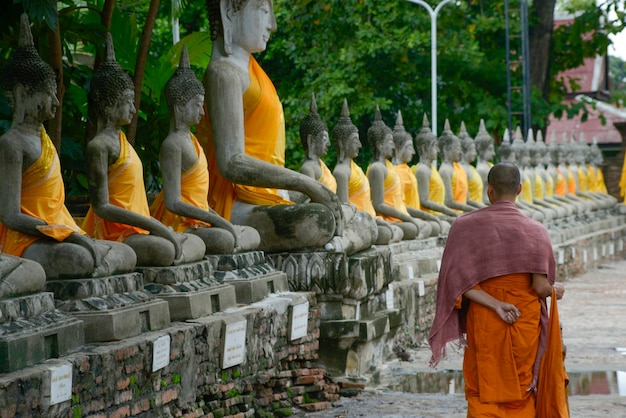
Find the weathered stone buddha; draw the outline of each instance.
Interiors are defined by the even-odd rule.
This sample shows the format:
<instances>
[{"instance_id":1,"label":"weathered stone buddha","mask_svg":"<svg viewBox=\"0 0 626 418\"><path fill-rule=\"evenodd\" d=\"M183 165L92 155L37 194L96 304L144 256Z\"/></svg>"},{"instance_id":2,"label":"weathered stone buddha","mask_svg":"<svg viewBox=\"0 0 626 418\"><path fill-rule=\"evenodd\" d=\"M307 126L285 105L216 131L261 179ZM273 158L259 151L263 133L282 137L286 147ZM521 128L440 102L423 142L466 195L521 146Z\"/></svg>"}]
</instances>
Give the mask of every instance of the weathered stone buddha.
<instances>
[{"instance_id":1,"label":"weathered stone buddha","mask_svg":"<svg viewBox=\"0 0 626 418\"><path fill-rule=\"evenodd\" d=\"M459 138L452 133L448 119L445 120L443 132L438 140L439 144L439 148L442 154L442 161L439 169L439 173L443 181L445 193L444 201L445 205L461 213L475 210L476 208L468 203L469 188L468 184L467 175L464 169L459 163L462 153L461 142Z\"/></svg>"},{"instance_id":2,"label":"weathered stone buddha","mask_svg":"<svg viewBox=\"0 0 626 418\"><path fill-rule=\"evenodd\" d=\"M575 214L582 214L586 209L585 205L577 198L569 193L566 177L564 173L564 147L557 142L554 131L552 131L548 145L548 154L545 159L550 158L546 168L548 172L554 180L554 193L553 197L557 200L564 203L572 205L575 207Z\"/></svg>"},{"instance_id":3,"label":"weathered stone buddha","mask_svg":"<svg viewBox=\"0 0 626 418\"><path fill-rule=\"evenodd\" d=\"M151 207L151 213L153 217L176 232L194 234L201 238L205 245L207 254L228 254L255 249L259 245L260 237L253 228L231 224L210 208L207 201L209 186L209 177L206 158L204 152L191 129L200 119L204 112L204 88L190 67L186 46L183 46L179 67L166 84L164 92L170 115L170 132L161 145L159 159L163 182L163 190L158 194Z\"/></svg>"},{"instance_id":4,"label":"weathered stone buddha","mask_svg":"<svg viewBox=\"0 0 626 418\"><path fill-rule=\"evenodd\" d=\"M137 256L137 265L158 267L189 263L202 259L205 253L205 246L201 238L192 234L180 234L151 217L144 185L142 162L122 131L122 126L129 124L135 112L134 101L134 87L131 79L116 62L110 34L107 34L107 43L105 51L105 59L92 77L89 100L98 115L97 134L88 143L85 150L91 205L83 223L83 229L96 238L111 241L123 242L131 247Z\"/></svg>"},{"instance_id":5,"label":"weathered stone buddha","mask_svg":"<svg viewBox=\"0 0 626 418\"><path fill-rule=\"evenodd\" d=\"M608 194L607 185L606 187L602 166L603 168L604 162L603 155L597 143L597 140L594 138L590 147L587 160L587 164L589 172L594 172L595 181L590 181L591 189L592 191L597 192Z\"/></svg>"},{"instance_id":6,"label":"weathered stone buddha","mask_svg":"<svg viewBox=\"0 0 626 418\"><path fill-rule=\"evenodd\" d=\"M415 154L415 150L413 144L413 139L410 133L408 133L404 127L402 115L399 110L395 125L392 133L394 141L394 152L392 160L394 167L402 185L402 194L404 203L411 216L417 217L428 222L432 229L431 236L436 236L440 234L447 234L450 227L449 223L439 218L435 215L421 210L417 180L413 171L408 165Z\"/></svg>"},{"instance_id":7,"label":"weathered stone buddha","mask_svg":"<svg viewBox=\"0 0 626 418\"><path fill-rule=\"evenodd\" d=\"M578 141L572 140L570 146L572 150L572 160L570 164L570 168L576 181L577 190L576 195L582 198L593 202L596 208L609 208L614 206L615 202L613 198L606 194L602 193L597 193L590 190L590 172L587 166L587 156L591 152L585 138L584 133L580 132ZM594 183L598 180L592 177L595 175L595 170L591 176L591 182ZM592 183L592 187L596 187Z\"/></svg>"},{"instance_id":8,"label":"weathered stone buddha","mask_svg":"<svg viewBox=\"0 0 626 418\"><path fill-rule=\"evenodd\" d=\"M33 292L42 289L41 267L32 262L36 262L43 267L47 280L63 278L82 278L111 275L133 271L136 259L132 250L123 244L95 241L80 229L65 206L65 191L57 152L42 123L53 117L59 104L56 94L55 75L51 67L42 61L34 47L27 16L23 14L20 42L12 58L3 69L2 85L13 110L13 120L10 128L0 139L0 165L2 169L0 184L0 249L3 253L24 258L32 261L23 261L4 256L1 263L2 293L6 296Z\"/></svg>"},{"instance_id":9,"label":"weathered stone buddha","mask_svg":"<svg viewBox=\"0 0 626 418\"><path fill-rule=\"evenodd\" d=\"M578 182L577 178L578 168L575 162L575 149L567 133L563 131L562 140L560 144L561 152L558 154L559 160L557 168L563 175L565 180L565 196L566 198L576 202L579 207L585 211L589 211L597 207L594 203L583 197L578 195Z\"/></svg>"},{"instance_id":10,"label":"weathered stone buddha","mask_svg":"<svg viewBox=\"0 0 626 418\"><path fill-rule=\"evenodd\" d=\"M467 176L468 184L468 193L467 204L479 208L484 207L483 199L484 195L483 185L483 181L480 175L476 169L472 164L477 159L477 153L474 141L468 133L464 122L461 122L460 131L458 137L460 139L462 152L459 164L464 169Z\"/></svg>"},{"instance_id":11,"label":"weathered stone buddha","mask_svg":"<svg viewBox=\"0 0 626 418\"><path fill-rule=\"evenodd\" d=\"M321 118L317 110L317 106L314 95L312 95L309 112L302 121L300 127L300 139L305 152L305 160L301 168L302 173L317 180L333 191L337 192L337 182L333 174L320 157L326 156L330 143L327 125ZM377 242L378 229L374 219L370 214L356 209L355 205L341 204L344 223L344 229L342 235L334 237L327 249L337 251L341 251L350 254L367 249Z\"/></svg>"},{"instance_id":12,"label":"weathered stone buddha","mask_svg":"<svg viewBox=\"0 0 626 418\"><path fill-rule=\"evenodd\" d=\"M271 32L277 30L272 1L234 0L208 0L207 5L213 43L211 59L203 80L206 91L205 100L208 114L198 126L196 132L208 158L211 183L208 203L221 215L235 224L247 225L256 229L261 237L260 249L272 252L323 248L335 235L340 236L343 230L343 220L340 202L336 194L315 179L285 168L285 130L282 106L271 81L251 54L265 50ZM289 191L299 192L309 197L312 203L296 204L289 198Z\"/></svg>"},{"instance_id":13,"label":"weathered stone buddha","mask_svg":"<svg viewBox=\"0 0 626 418\"><path fill-rule=\"evenodd\" d=\"M494 141L485 128L485 124L483 119L481 119L478 132L474 140L477 153L476 171L479 173L483 183L483 195L482 202L486 205L490 204L487 192L487 180L489 171L493 165L492 159L494 158L495 154Z\"/></svg>"},{"instance_id":14,"label":"weathered stone buddha","mask_svg":"<svg viewBox=\"0 0 626 418\"><path fill-rule=\"evenodd\" d=\"M403 240L412 239L416 237L422 239L430 236L432 231L430 224L411 215L409 210L404 203L402 193L402 184L393 164L390 160L393 156L395 146L391 129L383 122L379 107L377 107L374 121L368 130L368 141L372 150L372 160L366 173L369 180L373 206L378 215L400 227L404 233Z\"/></svg>"},{"instance_id":15,"label":"weathered stone buddha","mask_svg":"<svg viewBox=\"0 0 626 418\"><path fill-rule=\"evenodd\" d=\"M354 162L362 145L360 141L358 129L351 121L347 101L344 99L340 118L333 129L333 138L337 154L337 163L333 171L333 175L336 180L337 187L336 192L342 203L354 205L357 210L366 212L375 219L378 231L376 245L382 245L400 241L403 237L403 231L397 226L384 220L377 215L372 204L370 185L367 177L359 165Z\"/></svg>"},{"instance_id":16,"label":"weathered stone buddha","mask_svg":"<svg viewBox=\"0 0 626 418\"><path fill-rule=\"evenodd\" d=\"M413 169L418 185L418 190L421 210L437 215L452 223L459 213L445 205L445 187L440 175L435 165L437 158L439 148L437 138L432 132L429 126L428 117L424 115L422 127L416 136L415 141L419 156L419 163Z\"/></svg>"}]
</instances>

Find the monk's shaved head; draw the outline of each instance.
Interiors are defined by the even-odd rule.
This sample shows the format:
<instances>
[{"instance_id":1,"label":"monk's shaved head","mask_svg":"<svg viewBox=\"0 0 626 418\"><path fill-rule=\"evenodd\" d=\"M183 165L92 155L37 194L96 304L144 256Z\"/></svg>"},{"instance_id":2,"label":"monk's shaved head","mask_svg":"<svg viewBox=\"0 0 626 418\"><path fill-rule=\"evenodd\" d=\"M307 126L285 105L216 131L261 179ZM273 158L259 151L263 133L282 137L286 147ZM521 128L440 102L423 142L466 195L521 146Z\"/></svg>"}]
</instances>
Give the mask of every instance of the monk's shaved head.
<instances>
[{"instance_id":1,"label":"monk's shaved head","mask_svg":"<svg viewBox=\"0 0 626 418\"><path fill-rule=\"evenodd\" d=\"M521 183L521 177L519 169L515 164L508 162L502 162L493 166L488 173L488 185L491 186L497 197L510 196L514 196L516 195Z\"/></svg>"}]
</instances>

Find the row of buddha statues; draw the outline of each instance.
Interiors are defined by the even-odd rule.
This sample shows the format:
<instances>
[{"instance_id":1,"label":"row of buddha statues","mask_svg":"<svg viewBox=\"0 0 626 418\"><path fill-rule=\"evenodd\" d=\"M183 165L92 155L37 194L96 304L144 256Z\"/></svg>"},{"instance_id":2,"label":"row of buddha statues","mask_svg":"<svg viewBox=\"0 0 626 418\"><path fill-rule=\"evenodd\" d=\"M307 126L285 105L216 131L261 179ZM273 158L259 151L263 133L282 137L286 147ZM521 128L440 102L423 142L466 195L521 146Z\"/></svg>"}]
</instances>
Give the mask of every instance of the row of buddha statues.
<instances>
[{"instance_id":1,"label":"row of buddha statues","mask_svg":"<svg viewBox=\"0 0 626 418\"><path fill-rule=\"evenodd\" d=\"M96 134L85 146L90 202L90 209L80 226L65 207L65 195L58 154L43 125L59 107L54 71L36 52L27 17L23 15L20 42L10 62L3 68L2 86L14 112L11 128L0 138L0 165L3 175L0 181L0 299L40 291L48 280L110 276L130 272L141 266L165 267L200 261L206 254L224 254L254 250L273 251L331 251L352 254L376 245L445 235L458 215L487 205L485 182L494 154L494 142L482 121L475 139L471 138L463 123L459 135L453 134L447 121L439 139L430 131L427 116L415 138L405 129L400 111L393 130L385 124L378 108L366 135L373 157L365 172L355 162L362 145L357 127L352 123L346 100L332 135L337 151L337 163L332 173L322 160L330 145L330 131L319 115L314 95L299 134L307 157L299 173L284 167L285 140L284 117L274 86L251 54L263 50L276 21L269 2L208 1L214 51L202 84L194 75L184 48L178 68L164 88L170 116L170 130L158 154L164 188L150 206L145 192L142 163L123 131L135 114L133 81L117 64L110 33L107 37L104 60L92 77L88 99L98 117ZM518 130L512 142L506 138L498 148L500 160L515 161L524 173L524 190L518 202L519 209L540 220L556 219L616 203L601 186L600 150L581 141L545 144L539 134L524 141ZM420 163L410 167L417 148ZM441 165L435 167L441 150Z\"/></svg>"}]
</instances>

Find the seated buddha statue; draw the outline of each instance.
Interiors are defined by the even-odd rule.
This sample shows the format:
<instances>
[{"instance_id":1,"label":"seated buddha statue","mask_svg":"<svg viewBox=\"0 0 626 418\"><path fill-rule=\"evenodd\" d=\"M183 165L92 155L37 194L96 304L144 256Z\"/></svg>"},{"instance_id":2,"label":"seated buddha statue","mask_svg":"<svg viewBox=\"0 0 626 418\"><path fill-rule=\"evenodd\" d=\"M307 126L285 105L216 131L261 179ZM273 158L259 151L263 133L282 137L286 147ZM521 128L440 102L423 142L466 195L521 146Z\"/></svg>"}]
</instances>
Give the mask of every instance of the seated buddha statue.
<instances>
[{"instance_id":1,"label":"seated buddha statue","mask_svg":"<svg viewBox=\"0 0 626 418\"><path fill-rule=\"evenodd\" d=\"M381 216L386 220L393 222L403 230L405 240L416 238L422 239L431 236L432 228L428 223L411 215L404 202L402 194L402 184L393 164L390 160L393 156L395 146L391 129L383 122L380 110L377 105L374 122L367 131L368 141L372 150L372 160L366 172L370 185L373 206L377 214Z\"/></svg>"},{"instance_id":2,"label":"seated buddha statue","mask_svg":"<svg viewBox=\"0 0 626 418\"><path fill-rule=\"evenodd\" d=\"M493 165L492 161L495 155L494 141L491 135L486 131L484 120L480 119L479 129L474 139L477 156L476 169L482 181L483 187L482 186L483 192L482 203L486 205L490 204L487 192L487 183L489 171Z\"/></svg>"},{"instance_id":3,"label":"seated buddha statue","mask_svg":"<svg viewBox=\"0 0 626 418\"><path fill-rule=\"evenodd\" d=\"M129 124L135 112L134 101L134 88L132 80L121 68L115 59L111 36L108 32L104 60L92 77L89 101L98 115L97 134L87 143L85 151L91 205L83 222L83 229L93 237L105 240L123 242L132 248L137 256L137 265L159 267L198 261L204 256L206 249L203 240L196 235L178 233L151 217L144 185L142 162L122 130L122 126Z\"/></svg>"},{"instance_id":4,"label":"seated buddha statue","mask_svg":"<svg viewBox=\"0 0 626 418\"><path fill-rule=\"evenodd\" d=\"M577 202L577 205L580 206L583 211L591 211L596 205L592 202L578 194L578 180L577 178L578 168L575 162L575 150L571 143L570 138L566 131L562 135L562 140L559 146L561 151L558 154L559 162L558 160L557 170L563 174L565 181L565 197L570 200Z\"/></svg>"},{"instance_id":5,"label":"seated buddha statue","mask_svg":"<svg viewBox=\"0 0 626 418\"><path fill-rule=\"evenodd\" d=\"M377 215L372 204L370 185L367 177L361 168L354 160L358 155L362 145L360 141L358 129L351 121L347 100L344 99L340 118L333 129L333 138L337 154L337 164L332 172L337 184L336 193L342 203L354 205L357 210L365 212L375 219L378 233L375 244L382 245L400 241L403 237L403 232L401 228L384 220L381 216Z\"/></svg>"},{"instance_id":6,"label":"seated buddha statue","mask_svg":"<svg viewBox=\"0 0 626 418\"><path fill-rule=\"evenodd\" d=\"M399 110L395 125L392 133L394 141L394 152L392 160L395 169L402 185L402 192L403 200L408 212L413 216L428 222L432 229L431 236L436 236L442 234L446 235L451 225L436 215L422 210L419 199L417 180L413 171L408 164L413 158L415 151L411 134L407 132L404 126L401 112Z\"/></svg>"},{"instance_id":7,"label":"seated buddha statue","mask_svg":"<svg viewBox=\"0 0 626 418\"><path fill-rule=\"evenodd\" d=\"M322 248L336 236L342 236L343 220L341 204L336 194L317 180L284 167L286 142L283 108L273 84L252 54L265 50L271 32L276 31L276 20L272 2L244 0L207 0L207 6L213 43L210 62L204 76L206 115L196 129L196 134L207 155L211 181L209 204L222 216L235 224L251 226L259 232L261 239L259 249L270 252L307 250ZM306 195L310 202L296 204L290 197L290 191Z\"/></svg>"},{"instance_id":8,"label":"seated buddha statue","mask_svg":"<svg viewBox=\"0 0 626 418\"><path fill-rule=\"evenodd\" d=\"M420 205L420 209L426 212L438 215L450 223L459 215L459 213L445 205L445 187L440 175L435 165L439 151L437 138L432 132L429 126L428 117L424 115L422 127L416 136L415 141L418 150L419 160L418 164L412 168L418 183L418 190Z\"/></svg>"},{"instance_id":9,"label":"seated buddha statue","mask_svg":"<svg viewBox=\"0 0 626 418\"><path fill-rule=\"evenodd\" d=\"M260 244L260 237L253 228L231 224L209 207L207 199L209 187L209 177L206 158L204 152L191 129L204 113L204 88L190 67L186 46L183 46L179 67L165 85L164 93L170 113L170 129L168 135L161 145L159 159L163 182L163 188L156 197L150 209L153 217L176 232L194 234L201 238L205 245L207 254L231 254L235 252L253 250Z\"/></svg>"},{"instance_id":10,"label":"seated buddha statue","mask_svg":"<svg viewBox=\"0 0 626 418\"><path fill-rule=\"evenodd\" d=\"M605 181L602 167L604 164L603 154L598 145L596 137L594 138L589 148L589 151L587 157L587 165L590 175L590 177L594 179L589 181L591 191L602 193L609 195Z\"/></svg>"},{"instance_id":11,"label":"seated buddha statue","mask_svg":"<svg viewBox=\"0 0 626 418\"><path fill-rule=\"evenodd\" d=\"M41 290L42 284L41 266L48 280L63 278L83 278L127 273L134 270L136 261L134 252L127 245L93 240L76 224L65 205L65 190L57 152L42 123L53 117L59 104L56 94L56 79L53 69L41 60L34 46L27 17L25 13L22 17L20 40L12 58L5 66L1 77L3 89L13 110L11 127L0 139L0 164L2 171L0 178L0 197L3 202L0 206L0 252L26 260L22 260L2 255L2 276L4 295L16 295Z\"/></svg>"},{"instance_id":12,"label":"seated buddha statue","mask_svg":"<svg viewBox=\"0 0 626 418\"><path fill-rule=\"evenodd\" d=\"M573 140L570 145L572 152L572 156L571 169L576 180L577 190L576 195L582 198L593 202L597 208L609 208L615 205L615 200L607 194L594 192L590 190L590 177L593 184L597 180L593 178L595 171L590 175L587 165L587 157L591 150L588 145L583 132L581 132L577 141Z\"/></svg>"},{"instance_id":13,"label":"seated buddha statue","mask_svg":"<svg viewBox=\"0 0 626 418\"><path fill-rule=\"evenodd\" d=\"M461 142L462 153L458 163L464 169L467 176L468 184L468 191L467 204L479 208L484 207L483 199L484 195L483 184L483 180L473 164L477 157L476 147L474 141L468 133L464 122L461 122L460 131L458 137Z\"/></svg>"}]
</instances>

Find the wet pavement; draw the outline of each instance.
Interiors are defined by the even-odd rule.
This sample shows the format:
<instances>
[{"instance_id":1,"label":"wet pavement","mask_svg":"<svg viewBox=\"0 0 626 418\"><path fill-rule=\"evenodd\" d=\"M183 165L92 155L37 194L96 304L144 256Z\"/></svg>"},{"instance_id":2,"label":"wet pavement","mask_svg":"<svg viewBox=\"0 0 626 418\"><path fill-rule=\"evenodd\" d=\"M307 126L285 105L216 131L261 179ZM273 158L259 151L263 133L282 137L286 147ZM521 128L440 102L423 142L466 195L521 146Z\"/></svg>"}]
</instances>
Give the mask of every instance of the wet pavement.
<instances>
[{"instance_id":1,"label":"wet pavement","mask_svg":"<svg viewBox=\"0 0 626 418\"><path fill-rule=\"evenodd\" d=\"M626 418L626 260L606 264L577 278L571 278L564 282L566 290L564 298L558 302L564 342L567 348L565 366L571 378L569 404L572 418ZM296 412L295 417L434 417L458 418L466 417L466 402L463 395L462 368L462 353L453 349L448 349L448 357L441 362L436 373L426 365L431 354L427 347L410 351L410 361L392 360L386 363L372 380L369 386L355 397L343 397L334 403L332 409L313 413ZM436 391L440 393L423 393Z\"/></svg>"}]
</instances>

